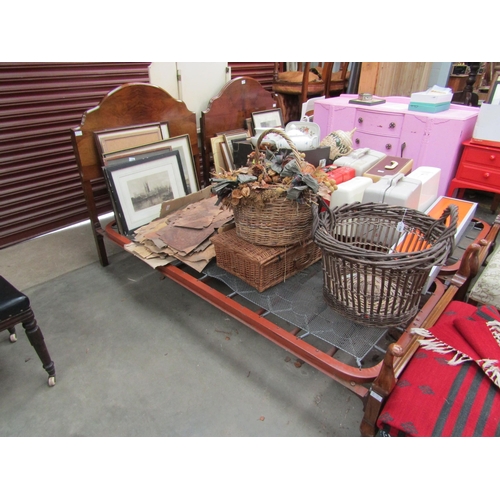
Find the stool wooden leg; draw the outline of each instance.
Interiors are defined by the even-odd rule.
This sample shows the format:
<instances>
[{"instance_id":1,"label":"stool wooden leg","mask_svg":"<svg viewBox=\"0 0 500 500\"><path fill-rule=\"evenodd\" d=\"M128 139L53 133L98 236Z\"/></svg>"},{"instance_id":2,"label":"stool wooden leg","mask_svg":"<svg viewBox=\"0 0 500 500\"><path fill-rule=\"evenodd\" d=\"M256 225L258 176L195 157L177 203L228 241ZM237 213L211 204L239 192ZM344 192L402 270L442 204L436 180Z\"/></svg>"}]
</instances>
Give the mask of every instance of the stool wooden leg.
<instances>
[{"instance_id":1,"label":"stool wooden leg","mask_svg":"<svg viewBox=\"0 0 500 500\"><path fill-rule=\"evenodd\" d=\"M9 327L8 330L10 334L9 339L11 343L13 343L17 341L17 335L15 329L15 327Z\"/></svg>"},{"instance_id":2,"label":"stool wooden leg","mask_svg":"<svg viewBox=\"0 0 500 500\"><path fill-rule=\"evenodd\" d=\"M30 342L42 363L43 367L47 372L49 376L48 383L49 387L55 385L55 367L53 361L52 361L46 346L43 335L37 323L33 313L31 313L30 317L22 323L23 327Z\"/></svg>"}]
</instances>

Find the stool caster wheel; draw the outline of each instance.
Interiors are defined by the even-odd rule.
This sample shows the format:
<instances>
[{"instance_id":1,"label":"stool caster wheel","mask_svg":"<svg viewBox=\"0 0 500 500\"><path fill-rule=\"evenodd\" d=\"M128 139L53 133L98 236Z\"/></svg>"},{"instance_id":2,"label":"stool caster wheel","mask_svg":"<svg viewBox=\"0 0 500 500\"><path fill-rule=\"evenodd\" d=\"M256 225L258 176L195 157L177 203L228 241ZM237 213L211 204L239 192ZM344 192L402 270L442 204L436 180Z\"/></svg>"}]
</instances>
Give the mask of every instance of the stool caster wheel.
<instances>
[{"instance_id":1,"label":"stool caster wheel","mask_svg":"<svg viewBox=\"0 0 500 500\"><path fill-rule=\"evenodd\" d=\"M52 376L48 378L48 386L51 387L55 386L56 382L55 376Z\"/></svg>"}]
</instances>

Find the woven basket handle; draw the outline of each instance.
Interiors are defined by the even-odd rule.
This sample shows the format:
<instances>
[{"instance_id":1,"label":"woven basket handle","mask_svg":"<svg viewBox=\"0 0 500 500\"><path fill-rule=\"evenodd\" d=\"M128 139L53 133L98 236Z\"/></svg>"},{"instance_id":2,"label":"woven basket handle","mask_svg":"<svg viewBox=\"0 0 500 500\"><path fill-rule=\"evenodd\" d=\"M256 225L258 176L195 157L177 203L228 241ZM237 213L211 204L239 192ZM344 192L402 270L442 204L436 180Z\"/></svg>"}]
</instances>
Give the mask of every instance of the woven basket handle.
<instances>
[{"instance_id":1,"label":"woven basket handle","mask_svg":"<svg viewBox=\"0 0 500 500\"><path fill-rule=\"evenodd\" d=\"M313 220L312 235L315 234L320 224L325 226L324 222L320 220L319 213L320 209L324 208L326 213L328 214L329 223L329 227L325 229L330 233L332 233L334 228L336 225L336 217L331 208L329 207L321 196L317 196L317 203L313 204L312 203Z\"/></svg>"},{"instance_id":2,"label":"woven basket handle","mask_svg":"<svg viewBox=\"0 0 500 500\"><path fill-rule=\"evenodd\" d=\"M260 150L260 146L263 140L267 135L271 133L275 133L279 135L285 139L291 150L300 167L304 160L301 154L297 149L295 145L289 137L280 129L276 129L272 128L264 131L259 137L256 144L256 151L258 156Z\"/></svg>"},{"instance_id":3,"label":"woven basket handle","mask_svg":"<svg viewBox=\"0 0 500 500\"><path fill-rule=\"evenodd\" d=\"M444 224L446 219L450 216L450 222L444 231L440 238L446 239L447 237L450 241L450 245L451 249L450 256L452 252L453 253L455 245L455 235L457 227L458 219L458 207L455 205L449 205L443 212L440 218L436 220L428 230L426 234L426 239L427 239L437 224Z\"/></svg>"}]
</instances>

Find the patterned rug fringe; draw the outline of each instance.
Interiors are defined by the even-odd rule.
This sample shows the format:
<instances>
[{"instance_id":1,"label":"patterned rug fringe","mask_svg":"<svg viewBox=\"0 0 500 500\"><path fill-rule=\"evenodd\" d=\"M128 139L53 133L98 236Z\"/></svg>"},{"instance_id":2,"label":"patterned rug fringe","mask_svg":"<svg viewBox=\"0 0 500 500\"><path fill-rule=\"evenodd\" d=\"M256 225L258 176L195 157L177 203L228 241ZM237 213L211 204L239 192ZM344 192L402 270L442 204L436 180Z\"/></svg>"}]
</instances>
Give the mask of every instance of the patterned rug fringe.
<instances>
[{"instance_id":1,"label":"patterned rug fringe","mask_svg":"<svg viewBox=\"0 0 500 500\"><path fill-rule=\"evenodd\" d=\"M478 364L489 378L491 379L494 384L500 388L500 369L498 366L498 360L483 359L485 360L478 360Z\"/></svg>"},{"instance_id":2,"label":"patterned rug fringe","mask_svg":"<svg viewBox=\"0 0 500 500\"><path fill-rule=\"evenodd\" d=\"M413 334L417 334L423 338L418 340L423 349L442 354L455 353L453 358L447 363L451 365L456 365L473 360L468 356L434 337L428 330L420 328L411 329Z\"/></svg>"},{"instance_id":3,"label":"patterned rug fringe","mask_svg":"<svg viewBox=\"0 0 500 500\"><path fill-rule=\"evenodd\" d=\"M410 333L419 335L422 338L418 340L423 349L442 354L455 353L453 358L447 363L450 365L456 365L470 361L475 361L481 368L488 377L496 386L500 388L500 367L498 366L499 360L493 359L484 359L476 360L452 347L436 338L430 331L422 328L413 328ZM495 339L500 344L500 322L496 321L487 322L487 324Z\"/></svg>"},{"instance_id":4,"label":"patterned rug fringe","mask_svg":"<svg viewBox=\"0 0 500 500\"><path fill-rule=\"evenodd\" d=\"M494 338L499 345L500 345L500 322L495 320L495 321L486 322Z\"/></svg>"}]
</instances>

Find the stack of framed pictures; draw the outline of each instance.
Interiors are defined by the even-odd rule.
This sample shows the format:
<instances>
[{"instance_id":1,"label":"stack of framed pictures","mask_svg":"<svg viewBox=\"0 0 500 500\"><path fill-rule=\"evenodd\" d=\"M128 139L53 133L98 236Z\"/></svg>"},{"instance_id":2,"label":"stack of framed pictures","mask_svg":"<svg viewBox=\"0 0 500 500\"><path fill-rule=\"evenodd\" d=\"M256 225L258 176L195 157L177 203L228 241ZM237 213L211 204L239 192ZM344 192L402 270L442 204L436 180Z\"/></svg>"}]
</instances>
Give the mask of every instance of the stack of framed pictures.
<instances>
[{"instance_id":1,"label":"stack of framed pictures","mask_svg":"<svg viewBox=\"0 0 500 500\"><path fill-rule=\"evenodd\" d=\"M109 190L119 232L130 237L136 229L150 222L159 216L162 203L198 191L199 187L195 167L189 136L185 135L169 138L168 123L157 123L131 127L112 129L94 132L97 149L101 158L104 176Z\"/></svg>"}]
</instances>

